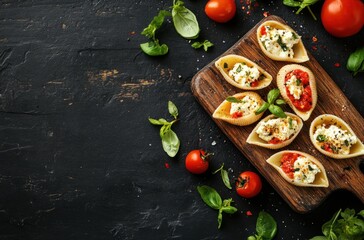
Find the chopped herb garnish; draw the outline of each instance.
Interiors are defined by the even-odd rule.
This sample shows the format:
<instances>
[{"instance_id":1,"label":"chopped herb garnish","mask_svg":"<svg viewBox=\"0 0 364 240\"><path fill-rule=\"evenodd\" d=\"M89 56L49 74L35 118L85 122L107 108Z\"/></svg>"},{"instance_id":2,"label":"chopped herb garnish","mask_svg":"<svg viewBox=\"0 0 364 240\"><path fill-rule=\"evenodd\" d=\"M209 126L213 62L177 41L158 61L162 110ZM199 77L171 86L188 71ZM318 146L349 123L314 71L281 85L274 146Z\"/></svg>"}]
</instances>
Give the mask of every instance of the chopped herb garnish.
<instances>
[{"instance_id":1,"label":"chopped herb garnish","mask_svg":"<svg viewBox=\"0 0 364 240\"><path fill-rule=\"evenodd\" d=\"M315 169L310 166L312 165L308 165L308 169L311 171L312 171L314 170Z\"/></svg>"},{"instance_id":2,"label":"chopped herb garnish","mask_svg":"<svg viewBox=\"0 0 364 240\"><path fill-rule=\"evenodd\" d=\"M228 64L225 62L223 66L224 68L228 68Z\"/></svg>"},{"instance_id":3,"label":"chopped herb garnish","mask_svg":"<svg viewBox=\"0 0 364 240\"><path fill-rule=\"evenodd\" d=\"M321 142L325 142L327 140L325 135L318 135L316 139L317 141Z\"/></svg>"},{"instance_id":4,"label":"chopped herb garnish","mask_svg":"<svg viewBox=\"0 0 364 240\"><path fill-rule=\"evenodd\" d=\"M345 146L347 146L348 148L349 144L349 140L348 142L347 138L344 142Z\"/></svg>"},{"instance_id":5,"label":"chopped herb garnish","mask_svg":"<svg viewBox=\"0 0 364 240\"><path fill-rule=\"evenodd\" d=\"M294 172L300 171L300 168L296 168L295 167Z\"/></svg>"},{"instance_id":6,"label":"chopped herb garnish","mask_svg":"<svg viewBox=\"0 0 364 240\"><path fill-rule=\"evenodd\" d=\"M296 84L297 86L301 85L301 81L302 82L300 79L296 79Z\"/></svg>"},{"instance_id":7,"label":"chopped herb garnish","mask_svg":"<svg viewBox=\"0 0 364 240\"><path fill-rule=\"evenodd\" d=\"M277 42L281 47L283 51L287 51L288 49L285 43L284 44L281 37L279 34Z\"/></svg>"},{"instance_id":8,"label":"chopped herb garnish","mask_svg":"<svg viewBox=\"0 0 364 240\"><path fill-rule=\"evenodd\" d=\"M289 117L288 120L289 125L289 129L293 129L292 118Z\"/></svg>"},{"instance_id":9,"label":"chopped herb garnish","mask_svg":"<svg viewBox=\"0 0 364 240\"><path fill-rule=\"evenodd\" d=\"M238 71L238 73L242 71L242 68L240 64L236 70L237 73Z\"/></svg>"},{"instance_id":10,"label":"chopped herb garnish","mask_svg":"<svg viewBox=\"0 0 364 240\"><path fill-rule=\"evenodd\" d=\"M226 101L233 103L245 103L247 102L240 100L242 99L238 99L232 96L230 96L226 98Z\"/></svg>"}]
</instances>

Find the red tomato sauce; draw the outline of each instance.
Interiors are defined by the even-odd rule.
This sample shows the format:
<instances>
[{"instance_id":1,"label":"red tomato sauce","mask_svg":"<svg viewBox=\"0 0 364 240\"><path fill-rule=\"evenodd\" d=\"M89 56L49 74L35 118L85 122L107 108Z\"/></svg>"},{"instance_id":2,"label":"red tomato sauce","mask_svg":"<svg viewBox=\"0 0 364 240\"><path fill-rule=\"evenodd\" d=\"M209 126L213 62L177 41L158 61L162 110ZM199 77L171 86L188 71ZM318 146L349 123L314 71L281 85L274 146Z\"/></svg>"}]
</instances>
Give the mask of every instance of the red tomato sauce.
<instances>
[{"instance_id":1,"label":"red tomato sauce","mask_svg":"<svg viewBox=\"0 0 364 240\"><path fill-rule=\"evenodd\" d=\"M263 37L263 35L267 34L265 26L262 26L260 30L260 33Z\"/></svg>"},{"instance_id":2,"label":"red tomato sauce","mask_svg":"<svg viewBox=\"0 0 364 240\"><path fill-rule=\"evenodd\" d=\"M233 118L238 118L243 116L243 113L241 112L235 112L230 116Z\"/></svg>"},{"instance_id":3,"label":"red tomato sauce","mask_svg":"<svg viewBox=\"0 0 364 240\"><path fill-rule=\"evenodd\" d=\"M280 138L273 137L272 139L267 142L270 144L277 144L283 142L283 140L278 139Z\"/></svg>"},{"instance_id":4,"label":"red tomato sauce","mask_svg":"<svg viewBox=\"0 0 364 240\"><path fill-rule=\"evenodd\" d=\"M293 179L294 175L294 163L300 155L301 154L295 153L285 153L282 158L281 161L281 166L282 170L286 173L289 178Z\"/></svg>"},{"instance_id":5,"label":"red tomato sauce","mask_svg":"<svg viewBox=\"0 0 364 240\"><path fill-rule=\"evenodd\" d=\"M289 80L292 76L293 75L295 75L298 80L300 80L300 84L303 85L304 90L300 97L300 99L295 99L293 95L290 94L288 87L286 87L286 91L287 95L295 107L301 111L307 111L311 109L312 105L312 93L311 88L309 84L309 77L308 73L299 69L295 69L287 74L285 77L285 82Z\"/></svg>"}]
</instances>

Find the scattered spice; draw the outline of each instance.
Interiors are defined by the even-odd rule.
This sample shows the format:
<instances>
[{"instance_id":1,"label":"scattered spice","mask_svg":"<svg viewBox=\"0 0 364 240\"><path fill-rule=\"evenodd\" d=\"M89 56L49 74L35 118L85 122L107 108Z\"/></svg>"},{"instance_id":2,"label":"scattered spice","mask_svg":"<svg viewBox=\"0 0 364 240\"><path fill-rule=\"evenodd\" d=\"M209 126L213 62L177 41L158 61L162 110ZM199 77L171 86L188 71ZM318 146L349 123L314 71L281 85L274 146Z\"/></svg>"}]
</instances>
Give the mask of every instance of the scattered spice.
<instances>
[{"instance_id":1,"label":"scattered spice","mask_svg":"<svg viewBox=\"0 0 364 240\"><path fill-rule=\"evenodd\" d=\"M266 12L263 12L263 16L266 17L268 17L270 15L268 11L264 11Z\"/></svg>"},{"instance_id":2,"label":"scattered spice","mask_svg":"<svg viewBox=\"0 0 364 240\"><path fill-rule=\"evenodd\" d=\"M247 210L249 211L246 211L246 215L248 216L252 216L253 215L251 211Z\"/></svg>"},{"instance_id":3,"label":"scattered spice","mask_svg":"<svg viewBox=\"0 0 364 240\"><path fill-rule=\"evenodd\" d=\"M337 68L341 67L340 66L340 62L339 64L338 62L333 65Z\"/></svg>"},{"instance_id":4,"label":"scattered spice","mask_svg":"<svg viewBox=\"0 0 364 240\"><path fill-rule=\"evenodd\" d=\"M312 50L315 51L317 51L317 46L312 46Z\"/></svg>"},{"instance_id":5,"label":"scattered spice","mask_svg":"<svg viewBox=\"0 0 364 240\"><path fill-rule=\"evenodd\" d=\"M165 162L164 166L165 164L165 168L169 169L170 167L169 163L167 162Z\"/></svg>"},{"instance_id":6,"label":"scattered spice","mask_svg":"<svg viewBox=\"0 0 364 240\"><path fill-rule=\"evenodd\" d=\"M316 36L313 36L312 39L313 42L317 42L318 40Z\"/></svg>"}]
</instances>

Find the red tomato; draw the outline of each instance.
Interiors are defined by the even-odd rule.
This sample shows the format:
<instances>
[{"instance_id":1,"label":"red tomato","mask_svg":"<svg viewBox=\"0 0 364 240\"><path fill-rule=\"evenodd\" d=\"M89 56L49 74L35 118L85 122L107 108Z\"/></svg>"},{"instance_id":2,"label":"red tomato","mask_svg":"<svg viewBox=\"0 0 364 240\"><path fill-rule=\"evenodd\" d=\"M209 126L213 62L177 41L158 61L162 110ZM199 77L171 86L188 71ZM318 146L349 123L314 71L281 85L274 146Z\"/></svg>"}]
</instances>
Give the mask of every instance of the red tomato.
<instances>
[{"instance_id":1,"label":"red tomato","mask_svg":"<svg viewBox=\"0 0 364 240\"><path fill-rule=\"evenodd\" d=\"M209 0L205 6L205 12L208 17L213 20L220 23L224 23L227 22L233 18L236 12L236 5L235 0Z\"/></svg>"},{"instance_id":2,"label":"red tomato","mask_svg":"<svg viewBox=\"0 0 364 240\"><path fill-rule=\"evenodd\" d=\"M321 10L321 20L323 25L327 32L334 36L339 37L346 37L354 35L360 31L364 24L364 3L360 0L325 0Z\"/></svg>"},{"instance_id":3,"label":"red tomato","mask_svg":"<svg viewBox=\"0 0 364 240\"><path fill-rule=\"evenodd\" d=\"M211 154L207 153L203 150L191 150L186 157L185 162L186 169L190 172L194 174L200 174L205 173L209 166L208 158Z\"/></svg>"},{"instance_id":4,"label":"red tomato","mask_svg":"<svg viewBox=\"0 0 364 240\"><path fill-rule=\"evenodd\" d=\"M251 198L257 195L261 191L262 187L262 183L260 178L259 175L254 172L248 171L247 171L240 173L240 174L237 181L236 182L236 190L237 194L243 197L247 198Z\"/></svg>"}]
</instances>

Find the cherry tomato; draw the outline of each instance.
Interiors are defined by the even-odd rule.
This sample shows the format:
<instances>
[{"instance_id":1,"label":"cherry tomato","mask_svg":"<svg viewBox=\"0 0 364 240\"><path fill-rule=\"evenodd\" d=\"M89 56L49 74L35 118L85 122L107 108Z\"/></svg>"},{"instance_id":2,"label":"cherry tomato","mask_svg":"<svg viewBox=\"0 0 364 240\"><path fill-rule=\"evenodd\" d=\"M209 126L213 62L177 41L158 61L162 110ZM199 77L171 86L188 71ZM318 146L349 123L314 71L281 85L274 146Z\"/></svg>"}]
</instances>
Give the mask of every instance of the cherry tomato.
<instances>
[{"instance_id":1,"label":"cherry tomato","mask_svg":"<svg viewBox=\"0 0 364 240\"><path fill-rule=\"evenodd\" d=\"M262 188L262 182L259 176L259 175L254 172L250 171L246 171L241 173L240 174L237 181L236 182L236 191L238 195L243 197L246 198L251 198L259 194Z\"/></svg>"},{"instance_id":2,"label":"cherry tomato","mask_svg":"<svg viewBox=\"0 0 364 240\"><path fill-rule=\"evenodd\" d=\"M354 35L360 31L364 24L364 3L360 0L325 0L321 10L321 20L323 25L327 32L334 36L339 37L346 37Z\"/></svg>"},{"instance_id":3,"label":"cherry tomato","mask_svg":"<svg viewBox=\"0 0 364 240\"><path fill-rule=\"evenodd\" d=\"M213 20L220 23L224 23L227 22L233 18L236 12L236 5L235 0L209 0L205 6L205 12L208 17Z\"/></svg>"},{"instance_id":4,"label":"cherry tomato","mask_svg":"<svg viewBox=\"0 0 364 240\"><path fill-rule=\"evenodd\" d=\"M205 173L209 166L208 157L212 154L208 153L207 153L203 150L191 150L186 157L185 162L186 169L190 172L194 174L200 174Z\"/></svg>"}]
</instances>

